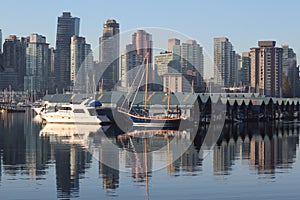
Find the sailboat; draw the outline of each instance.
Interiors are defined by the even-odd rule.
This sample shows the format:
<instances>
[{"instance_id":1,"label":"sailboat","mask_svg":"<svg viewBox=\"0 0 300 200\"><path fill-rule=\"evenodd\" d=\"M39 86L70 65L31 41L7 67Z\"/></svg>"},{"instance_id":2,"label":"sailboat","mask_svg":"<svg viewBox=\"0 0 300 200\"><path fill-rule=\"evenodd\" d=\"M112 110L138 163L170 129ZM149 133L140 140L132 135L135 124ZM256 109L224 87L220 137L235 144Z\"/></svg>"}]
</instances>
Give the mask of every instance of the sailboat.
<instances>
[{"instance_id":1,"label":"sailboat","mask_svg":"<svg viewBox=\"0 0 300 200\"><path fill-rule=\"evenodd\" d=\"M148 54L145 59L146 59L146 65L145 69L146 73L145 80L144 103L143 107L134 107L132 106L132 102L130 106L129 111L124 110L126 109L119 108L118 111L130 117L133 123L133 126L158 127L166 127L179 128L181 120L181 110L180 110L177 105L176 111L171 111L170 106L170 100L171 96L170 92L170 76L169 79L168 96L168 100L167 113L164 115L150 115L148 108L147 110L148 88L148 83L149 61L149 54ZM138 90L138 88L136 92L137 94Z\"/></svg>"}]
</instances>

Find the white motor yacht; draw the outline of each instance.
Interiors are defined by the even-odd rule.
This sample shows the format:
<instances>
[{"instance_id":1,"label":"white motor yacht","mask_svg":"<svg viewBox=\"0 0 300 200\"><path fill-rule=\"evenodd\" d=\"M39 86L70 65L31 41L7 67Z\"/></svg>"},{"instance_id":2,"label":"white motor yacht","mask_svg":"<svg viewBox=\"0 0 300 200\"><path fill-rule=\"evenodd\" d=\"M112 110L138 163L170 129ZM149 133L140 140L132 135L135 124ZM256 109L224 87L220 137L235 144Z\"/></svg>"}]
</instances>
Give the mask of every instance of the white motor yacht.
<instances>
[{"instance_id":1,"label":"white motor yacht","mask_svg":"<svg viewBox=\"0 0 300 200\"><path fill-rule=\"evenodd\" d=\"M71 124L98 124L109 123L110 121L106 116L98 115L94 105L96 104L90 100L92 99L86 99L80 104L74 104L64 105L60 107L57 111L53 112L47 112L42 114L41 116L46 122L47 123L52 123Z\"/></svg>"}]
</instances>

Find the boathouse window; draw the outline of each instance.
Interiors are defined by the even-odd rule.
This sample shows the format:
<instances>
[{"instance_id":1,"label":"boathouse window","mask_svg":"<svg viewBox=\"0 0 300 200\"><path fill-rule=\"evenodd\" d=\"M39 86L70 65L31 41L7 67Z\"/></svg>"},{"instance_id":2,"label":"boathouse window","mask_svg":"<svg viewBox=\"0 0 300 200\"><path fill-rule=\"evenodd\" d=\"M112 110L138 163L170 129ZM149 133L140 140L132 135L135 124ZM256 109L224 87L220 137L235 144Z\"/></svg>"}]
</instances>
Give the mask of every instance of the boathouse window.
<instances>
[{"instance_id":1,"label":"boathouse window","mask_svg":"<svg viewBox=\"0 0 300 200\"><path fill-rule=\"evenodd\" d=\"M74 109L74 113L85 113L83 109Z\"/></svg>"}]
</instances>

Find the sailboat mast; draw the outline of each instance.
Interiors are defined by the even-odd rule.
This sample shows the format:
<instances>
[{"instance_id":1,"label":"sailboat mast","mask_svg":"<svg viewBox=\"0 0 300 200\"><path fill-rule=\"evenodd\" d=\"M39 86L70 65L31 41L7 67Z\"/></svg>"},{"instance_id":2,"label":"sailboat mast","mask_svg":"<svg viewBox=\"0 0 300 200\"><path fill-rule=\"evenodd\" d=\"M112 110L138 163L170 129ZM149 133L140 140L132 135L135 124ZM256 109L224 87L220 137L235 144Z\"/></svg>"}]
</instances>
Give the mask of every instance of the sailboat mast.
<instances>
[{"instance_id":1,"label":"sailboat mast","mask_svg":"<svg viewBox=\"0 0 300 200\"><path fill-rule=\"evenodd\" d=\"M171 83L171 76L169 76L168 85L168 95L167 93L168 97L168 105L167 110L169 113L170 109L170 96L171 94L170 93L171 89L170 91Z\"/></svg>"},{"instance_id":2,"label":"sailboat mast","mask_svg":"<svg viewBox=\"0 0 300 200\"><path fill-rule=\"evenodd\" d=\"M148 69L149 61L148 63L149 59L149 53L146 58L146 74L145 83L145 87L144 102L144 108L146 111L147 107L147 100L148 96L147 98L148 88Z\"/></svg>"}]
</instances>

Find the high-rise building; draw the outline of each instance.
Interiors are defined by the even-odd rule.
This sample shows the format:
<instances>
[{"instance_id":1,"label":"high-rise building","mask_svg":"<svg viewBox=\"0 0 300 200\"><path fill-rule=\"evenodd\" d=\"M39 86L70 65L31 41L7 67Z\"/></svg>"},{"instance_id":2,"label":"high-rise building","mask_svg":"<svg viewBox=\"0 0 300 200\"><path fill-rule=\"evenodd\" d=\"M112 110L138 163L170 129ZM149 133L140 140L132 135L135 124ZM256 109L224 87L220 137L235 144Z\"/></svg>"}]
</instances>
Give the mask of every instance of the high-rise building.
<instances>
[{"instance_id":1,"label":"high-rise building","mask_svg":"<svg viewBox=\"0 0 300 200\"><path fill-rule=\"evenodd\" d=\"M243 81L242 66L242 55L237 54L238 63L237 70L237 76L238 74L237 79L237 85L239 86L243 86Z\"/></svg>"},{"instance_id":2,"label":"high-rise building","mask_svg":"<svg viewBox=\"0 0 300 200\"><path fill-rule=\"evenodd\" d=\"M59 91L69 89L71 85L70 76L70 51L71 37L74 35L79 36L79 31L80 19L76 17L72 17L70 12L63 12L63 15L60 17L58 17L57 26L56 44L55 63L56 87Z\"/></svg>"},{"instance_id":3,"label":"high-rise building","mask_svg":"<svg viewBox=\"0 0 300 200\"><path fill-rule=\"evenodd\" d=\"M240 68L240 60L241 56L237 53L235 52L237 51L233 51L231 57L232 61L230 62L232 62L232 66L230 68L230 77L231 83L229 83L233 86L237 86L239 83L238 78L239 80L238 75L238 71Z\"/></svg>"},{"instance_id":4,"label":"high-rise building","mask_svg":"<svg viewBox=\"0 0 300 200\"><path fill-rule=\"evenodd\" d=\"M233 47L230 41L225 37L222 37L218 38L214 38L214 77L215 83L221 86L229 87L234 85L235 83L236 85L237 78L236 57L236 53L233 49Z\"/></svg>"},{"instance_id":5,"label":"high-rise building","mask_svg":"<svg viewBox=\"0 0 300 200\"><path fill-rule=\"evenodd\" d=\"M24 39L22 37L22 41L14 35L10 35L5 41L3 45L2 65L1 70L3 73L1 79L1 88L7 88L11 87L11 89L20 91L23 90L23 82L25 67L25 54L24 49L26 45L22 43Z\"/></svg>"},{"instance_id":6,"label":"high-rise building","mask_svg":"<svg viewBox=\"0 0 300 200\"><path fill-rule=\"evenodd\" d=\"M132 43L135 47L138 55L142 55L142 58L145 59L147 55L149 55L149 59L148 62L152 64L153 43L152 39L152 35L148 33L144 30L137 30L132 36Z\"/></svg>"},{"instance_id":7,"label":"high-rise building","mask_svg":"<svg viewBox=\"0 0 300 200\"><path fill-rule=\"evenodd\" d=\"M168 52L173 52L173 47L176 45L180 45L180 40L176 38L170 38L172 39L168 39Z\"/></svg>"},{"instance_id":8,"label":"high-rise building","mask_svg":"<svg viewBox=\"0 0 300 200\"><path fill-rule=\"evenodd\" d=\"M103 83L102 88L105 90L113 90L115 87L119 79L119 72L120 68L119 66L120 40L119 31L120 33L119 24L113 19L109 19L104 23L103 28L103 33L99 40L99 58L100 66L104 71L100 81Z\"/></svg>"},{"instance_id":9,"label":"high-rise building","mask_svg":"<svg viewBox=\"0 0 300 200\"><path fill-rule=\"evenodd\" d=\"M173 59L173 53L171 52L162 52L159 54L154 56L154 63L156 67L157 74L160 76L162 76L167 73L170 73L169 64Z\"/></svg>"},{"instance_id":10,"label":"high-rise building","mask_svg":"<svg viewBox=\"0 0 300 200\"><path fill-rule=\"evenodd\" d=\"M188 40L184 43L182 43L181 48L181 57L182 73L187 75L188 71L192 71L195 74L196 78L196 82L192 83L194 84L194 88L197 92L201 92L197 90L201 90L200 88L202 87L203 83L204 68L204 64L203 47L202 47L194 40Z\"/></svg>"},{"instance_id":11,"label":"high-rise building","mask_svg":"<svg viewBox=\"0 0 300 200\"><path fill-rule=\"evenodd\" d=\"M152 41L152 35L148 33L144 30L137 30L137 32L133 33L132 36L132 44L127 44L126 49L122 54L121 70L122 80L122 84L121 82L122 87L134 86L138 86L139 84L140 79L135 81L135 77L137 76L141 76L142 74L143 73L139 74L139 70L134 68L144 63L145 65L145 60L147 55L149 56L148 59L149 70L148 77L149 83L153 83L154 81L154 72L152 64L152 50L153 52L152 46L153 42ZM149 88L151 88L151 84L149 84Z\"/></svg>"},{"instance_id":12,"label":"high-rise building","mask_svg":"<svg viewBox=\"0 0 300 200\"><path fill-rule=\"evenodd\" d=\"M71 68L70 78L73 86L75 86L75 82L76 84L76 90L80 90L86 92L92 92L88 90L89 86L88 81L89 69L92 69L93 63L93 58L92 54L91 45L86 43L86 41L84 37L74 36L72 36L71 41L71 58L70 62ZM94 87L96 84L95 82Z\"/></svg>"},{"instance_id":13,"label":"high-rise building","mask_svg":"<svg viewBox=\"0 0 300 200\"><path fill-rule=\"evenodd\" d=\"M276 43L275 41L259 41L258 44L259 47L251 48L250 51L251 64L250 77L250 84L252 92L256 92L266 96L275 97L282 97L282 55L283 51L282 48L275 47Z\"/></svg>"},{"instance_id":14,"label":"high-rise building","mask_svg":"<svg viewBox=\"0 0 300 200\"><path fill-rule=\"evenodd\" d=\"M163 75L163 91L167 93L170 88L170 91L175 92L183 92L183 74L179 73L167 73Z\"/></svg>"},{"instance_id":15,"label":"high-rise building","mask_svg":"<svg viewBox=\"0 0 300 200\"><path fill-rule=\"evenodd\" d=\"M9 35L7 39L6 38L3 47L3 57L4 67L6 71L8 71L19 72L23 66L20 65L22 64L21 59L22 47L20 39L16 36L14 35Z\"/></svg>"},{"instance_id":16,"label":"high-rise building","mask_svg":"<svg viewBox=\"0 0 300 200\"><path fill-rule=\"evenodd\" d=\"M190 92L192 91L191 84L189 80L191 80L191 78L187 77L192 75L190 75L179 73L174 72L170 73L167 73L163 75L163 91L167 93L170 88L170 91L175 92Z\"/></svg>"},{"instance_id":17,"label":"high-rise building","mask_svg":"<svg viewBox=\"0 0 300 200\"><path fill-rule=\"evenodd\" d=\"M299 67L297 66L297 62L296 55L292 48L288 48L290 46L285 44L281 46L283 50L282 59L283 82L283 86L282 90L283 97L299 97L300 93L299 89Z\"/></svg>"},{"instance_id":18,"label":"high-rise building","mask_svg":"<svg viewBox=\"0 0 300 200\"><path fill-rule=\"evenodd\" d=\"M0 54L2 54L2 30L0 28Z\"/></svg>"},{"instance_id":19,"label":"high-rise building","mask_svg":"<svg viewBox=\"0 0 300 200\"><path fill-rule=\"evenodd\" d=\"M182 86L178 88L172 88L178 91L189 92L193 91L200 92L205 88L203 80L203 73L204 63L203 48L194 40L188 40L180 45L180 39L168 39L168 51L162 52L154 57L156 70L158 75L163 78L163 84L165 89L165 85L168 84L166 81L170 75L171 80L178 80L178 84ZM183 76L179 76L180 73Z\"/></svg>"},{"instance_id":20,"label":"high-rise building","mask_svg":"<svg viewBox=\"0 0 300 200\"><path fill-rule=\"evenodd\" d=\"M4 70L3 63L2 48L2 31L0 28L0 72L3 72Z\"/></svg>"},{"instance_id":21,"label":"high-rise building","mask_svg":"<svg viewBox=\"0 0 300 200\"><path fill-rule=\"evenodd\" d=\"M171 39L169 39L168 42L168 51L171 52L172 52L173 56L173 60L175 60L181 62L181 49L180 40L175 38Z\"/></svg>"},{"instance_id":22,"label":"high-rise building","mask_svg":"<svg viewBox=\"0 0 300 200\"><path fill-rule=\"evenodd\" d=\"M48 60L49 62L48 75L48 93L50 94L54 94L56 91L55 84L56 86L55 79L55 50L52 46L50 49L49 47L49 51L48 56L49 56Z\"/></svg>"},{"instance_id":23,"label":"high-rise building","mask_svg":"<svg viewBox=\"0 0 300 200\"><path fill-rule=\"evenodd\" d=\"M242 73L241 81L243 85L248 86L250 85L250 75L251 61L249 52L243 52L242 55L242 65L241 69L242 71L241 75Z\"/></svg>"},{"instance_id":24,"label":"high-rise building","mask_svg":"<svg viewBox=\"0 0 300 200\"><path fill-rule=\"evenodd\" d=\"M149 69L148 79L150 84L148 86L150 90L154 90L156 89L152 87L154 82L155 82L155 72L153 64L153 46L152 35L144 30L137 30L136 32L132 34L132 43L135 47L137 51L137 55L141 56L142 57L142 61L145 62L146 57L148 54L148 64L149 66L148 71Z\"/></svg>"},{"instance_id":25,"label":"high-rise building","mask_svg":"<svg viewBox=\"0 0 300 200\"><path fill-rule=\"evenodd\" d=\"M33 94L33 93L37 92L36 93L44 96L48 88L48 84L49 60L49 45L46 41L46 37L41 35L35 34L31 34L29 37L28 45L26 49L26 71L24 79L24 90L29 92Z\"/></svg>"},{"instance_id":26,"label":"high-rise building","mask_svg":"<svg viewBox=\"0 0 300 200\"><path fill-rule=\"evenodd\" d=\"M139 71L135 69L136 67L141 65L143 61L142 56L143 55L138 55L134 45L130 44L126 45L126 50L122 53L121 60L121 86L124 87L130 87L133 83L136 87L138 84L138 82L141 80L134 81L136 76L138 72Z\"/></svg>"}]
</instances>

